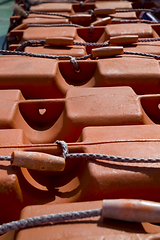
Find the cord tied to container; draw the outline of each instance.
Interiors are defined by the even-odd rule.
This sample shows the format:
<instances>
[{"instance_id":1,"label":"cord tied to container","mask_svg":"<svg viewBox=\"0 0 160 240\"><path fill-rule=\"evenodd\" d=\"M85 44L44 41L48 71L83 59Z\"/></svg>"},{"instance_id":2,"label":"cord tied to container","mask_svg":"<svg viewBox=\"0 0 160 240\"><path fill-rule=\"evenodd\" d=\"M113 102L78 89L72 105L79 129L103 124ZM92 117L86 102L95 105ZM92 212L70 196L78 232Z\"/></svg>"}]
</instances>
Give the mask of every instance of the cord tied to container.
<instances>
[{"instance_id":1,"label":"cord tied to container","mask_svg":"<svg viewBox=\"0 0 160 240\"><path fill-rule=\"evenodd\" d=\"M68 147L66 142L64 141L60 141L58 140L54 143L59 144L62 150L62 154L63 158L67 161L67 159L74 159L78 158L90 160L98 160L96 159L102 160L106 160L112 162L128 162L134 163L132 162L138 163L142 162L143 163L151 163L160 162L160 158L141 158L127 157L115 156L103 154L93 153L69 153Z\"/></svg>"},{"instance_id":2,"label":"cord tied to container","mask_svg":"<svg viewBox=\"0 0 160 240\"><path fill-rule=\"evenodd\" d=\"M0 160L5 161L10 161L13 166L22 167L42 171L62 171L64 170L67 159L76 159L95 160L99 159L100 160L106 160L110 162L130 162L141 163L139 162L147 163L151 163L160 162L160 158L137 158L129 157L113 156L104 154L86 153L69 153L68 147L66 142L58 140L54 143L59 144L62 150L62 156L58 156L52 155L46 153L38 152L20 151L16 151L12 152L11 156L0 156Z\"/></svg>"},{"instance_id":3,"label":"cord tied to container","mask_svg":"<svg viewBox=\"0 0 160 240\"><path fill-rule=\"evenodd\" d=\"M0 233L1 235L13 230L18 230L40 226L51 225L51 227L55 227L52 225L69 221L71 225L73 223L70 221L81 219L97 217L102 217L102 219L112 219L131 222L151 222L160 223L160 203L151 201L135 199L108 199L103 201L102 208L94 209L79 211L65 212L53 214L52 213L47 215L37 216L7 223L0 225Z\"/></svg>"}]
</instances>

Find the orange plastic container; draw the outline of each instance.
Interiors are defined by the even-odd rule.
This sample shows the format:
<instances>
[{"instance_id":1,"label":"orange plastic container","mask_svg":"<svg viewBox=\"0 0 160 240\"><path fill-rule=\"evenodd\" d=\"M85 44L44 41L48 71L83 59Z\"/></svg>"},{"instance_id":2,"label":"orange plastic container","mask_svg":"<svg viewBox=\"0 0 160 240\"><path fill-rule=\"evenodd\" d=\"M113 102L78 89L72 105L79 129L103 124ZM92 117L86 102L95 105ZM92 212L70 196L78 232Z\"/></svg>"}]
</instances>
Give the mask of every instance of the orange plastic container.
<instances>
[{"instance_id":1,"label":"orange plastic container","mask_svg":"<svg viewBox=\"0 0 160 240\"><path fill-rule=\"evenodd\" d=\"M132 9L132 4L130 2L124 1L95 1L97 2L88 3L90 2L86 3L84 2L83 6L82 6L79 4L73 4L73 10L76 12L82 12L87 11L91 9L93 10L96 9L113 9L111 10L118 9ZM115 13L110 13L109 16L110 16L114 19L120 20L121 19L136 19L137 17L136 12L119 12ZM102 15L102 14L97 16L98 18L101 17L106 17L106 15Z\"/></svg>"},{"instance_id":2,"label":"orange plastic container","mask_svg":"<svg viewBox=\"0 0 160 240\"><path fill-rule=\"evenodd\" d=\"M78 61L79 66L81 70L78 74L72 72L72 76L69 66L72 63L63 62L59 62L59 66L61 74L68 83L73 85L91 87L95 86L98 87L103 86L107 87L116 86L128 86L132 87L134 91L138 94L159 93L159 61L149 58L125 55L111 58L87 61ZM86 66L88 70L86 75ZM82 78L84 80L82 83ZM85 78L83 77L85 74Z\"/></svg>"},{"instance_id":3,"label":"orange plastic container","mask_svg":"<svg viewBox=\"0 0 160 240\"><path fill-rule=\"evenodd\" d=\"M50 98L60 98L64 97L67 91L71 86L92 87L131 86L137 94L144 94L159 93L159 81L160 77L159 68L159 61L149 58L125 55L121 56L107 59L77 61L80 71L76 72L71 62L69 61L58 61L51 59L34 58L19 56L0 56L0 89L20 89L23 95L26 99L31 98L49 99Z\"/></svg>"},{"instance_id":4,"label":"orange plastic container","mask_svg":"<svg viewBox=\"0 0 160 240\"><path fill-rule=\"evenodd\" d=\"M35 14L29 14L27 18L22 20L21 24L22 23L27 24L31 23L38 24L56 24L69 23L69 20L65 18L56 16L41 15ZM21 17L17 16L13 16L10 18L10 22L12 25L13 21L19 20L18 19ZM65 12L65 13L62 14L69 14Z\"/></svg>"},{"instance_id":5,"label":"orange plastic container","mask_svg":"<svg viewBox=\"0 0 160 240\"><path fill-rule=\"evenodd\" d=\"M156 201L160 201L158 192L160 187L159 180L159 163L123 163L100 160L88 160L85 158L81 159L67 159L65 170L62 172L45 172L32 170L28 170L23 168L19 169L11 166L9 167L10 163L4 161L1 163L2 167L2 178L1 183L6 187L8 179L12 176L9 174L8 169L14 170L14 179L17 179L16 183L16 188L20 187L16 196L12 197L12 203L14 204L13 215L7 214L5 219L8 221L17 217L20 212L17 210L16 206L19 206L18 210L24 206L37 204L64 203L79 201L89 201L114 198L134 198L151 200ZM149 158L159 158L159 149L160 142L159 129L158 125L136 125L132 126L96 127L88 127L83 130L80 140L76 143L68 143L69 153L98 153L126 157ZM16 150L21 151L29 151L42 152L55 155L61 155L62 151L60 147L55 144L31 144L25 139L20 130L10 130L0 130L0 140L3 139L0 151L0 155L10 156L12 152ZM11 196L1 188L1 193L4 200ZM15 191L14 185L9 180L8 185L10 189L10 194ZM4 216L1 215L0 221L4 221ZM0 209L2 209L6 206L4 202ZM11 135L11 141L7 141ZM20 202L17 198L24 200Z\"/></svg>"},{"instance_id":6,"label":"orange plastic container","mask_svg":"<svg viewBox=\"0 0 160 240\"><path fill-rule=\"evenodd\" d=\"M100 40L104 39L103 40L105 41L109 39L111 37L123 35L138 35L139 38L148 38L159 37L159 36L152 26L148 24L140 23L130 23L128 24L115 24L107 25L105 28L104 34L102 35Z\"/></svg>"},{"instance_id":7,"label":"orange plastic container","mask_svg":"<svg viewBox=\"0 0 160 240\"><path fill-rule=\"evenodd\" d=\"M116 10L121 9L132 9L132 3L127 1L105 1L107 2L103 1L99 1L95 2L95 8L115 8ZM122 12L118 13L114 13L109 15L114 19L136 19L137 17L136 13L134 12Z\"/></svg>"},{"instance_id":8,"label":"orange plastic container","mask_svg":"<svg viewBox=\"0 0 160 240\"><path fill-rule=\"evenodd\" d=\"M160 200L159 196L157 193L159 186L159 163L124 163L101 161L97 162L91 161L86 163L80 182L83 182L83 189L81 193L80 201L85 200L91 200L92 195L92 200L96 199L115 198L128 198L147 199L156 201ZM103 145L86 146L85 151L89 153L95 153L99 152L105 154L125 157L150 158L159 158L159 139L157 142L159 131L158 132L159 126L153 125L149 125L145 126L132 126L100 127L96 129L90 128L86 128L83 132L83 141L87 143L89 139L95 140L97 136L101 136L101 142L104 136Z\"/></svg>"},{"instance_id":9,"label":"orange plastic container","mask_svg":"<svg viewBox=\"0 0 160 240\"><path fill-rule=\"evenodd\" d=\"M152 119L158 118L159 109L154 114L150 113L154 107L156 111L157 103L160 99L160 95L147 95L147 101L145 96L142 97L142 103L140 102L141 96L137 96L130 87L104 88L83 88L70 88L67 92L66 99L35 100L25 100L19 90L4 90L0 91L0 100L2 104L1 107L2 116L0 118L0 128L9 128L22 129L31 143L47 143L56 141L56 139L62 139L68 142L76 141L79 138L83 128L87 126L125 125L140 124L153 124ZM144 112L142 106L146 107L149 117ZM146 103L146 101L153 105L151 110Z\"/></svg>"},{"instance_id":10,"label":"orange plastic container","mask_svg":"<svg viewBox=\"0 0 160 240\"><path fill-rule=\"evenodd\" d=\"M42 4L41 4L33 6L30 7L30 11L46 12L71 12L69 13L73 12L72 5L71 3L44 3Z\"/></svg>"},{"instance_id":11,"label":"orange plastic container","mask_svg":"<svg viewBox=\"0 0 160 240\"><path fill-rule=\"evenodd\" d=\"M73 8L75 12L81 12L82 10L82 9L81 5L77 4L65 3L44 3L35 6L31 6L30 9L31 11L48 12L73 12ZM132 4L130 2L126 1L99 1L95 3L84 3L85 12L87 9L98 8L108 8L125 9L123 8L128 9L132 8Z\"/></svg>"},{"instance_id":12,"label":"orange plastic container","mask_svg":"<svg viewBox=\"0 0 160 240\"><path fill-rule=\"evenodd\" d=\"M55 59L22 56L0 55L0 189L0 224L7 222L43 214L73 211L101 207L103 199L112 199L127 198L152 200L160 202L160 173L160 161L136 161L135 158L149 158L160 159L160 63L159 57L152 58L148 56L127 55L126 50L134 52L160 54L160 45L159 41L142 43L138 42L138 38L156 38L160 36L160 24L129 23L133 20L137 21L145 11L152 17L147 10L132 12L132 7L145 7L144 2L139 0L135 3L127 1L96 1L88 0L78 3L65 2L45 3L29 7L31 11L59 13L67 15L68 17L33 14L29 14L27 18L12 16L11 21L13 29L7 36L6 40L7 46L11 43L10 49L15 50L17 46L28 40L44 40L49 39L44 46L33 47L27 46L22 54L27 52L49 54L56 55ZM141 224L126 223L95 218L71 222L51 225L21 231L0 237L0 239L13 240L30 239L69 239L73 240L80 239L96 240L115 239L147 239L145 231ZM96 54L99 48L72 45L72 39L76 42L96 42L101 43L109 40L112 46L111 37L133 35L138 36L134 43L117 47L118 54L114 57ZM63 159L62 148L55 140L62 140L67 142L69 153L93 153L134 158L135 161L124 162L120 161L103 160L84 157ZM73 23L82 25L78 27L32 27L30 23L46 24ZM70 45L57 46L50 42L52 37L67 37ZM107 17L106 22L101 26L90 26L97 21ZM113 13L119 9L129 9L131 12ZM82 57L92 52L93 53L82 60L76 60L76 57ZM104 14L103 9L113 9L112 13ZM12 157L11 161L4 160L4 156ZM59 55L69 55L62 59ZM77 61L77 69L73 61ZM127 24L120 24L126 20ZM116 50L113 46L109 50ZM7 52L3 54L11 54Z\"/></svg>"},{"instance_id":13,"label":"orange plastic container","mask_svg":"<svg viewBox=\"0 0 160 240\"><path fill-rule=\"evenodd\" d=\"M1 204L0 208L1 212L0 222L1 224L8 221L12 221L13 219L17 219L19 218L20 210L22 209L23 205L23 198L19 181L17 175L18 169L14 167L11 166L10 162L6 161L1 161L0 166L0 192ZM29 142L24 136L23 131L19 129L17 130L1 130L0 133L0 147L6 146L5 147L7 150L7 146L15 145L17 146L21 144L23 141L23 144L28 144ZM3 154L8 154L8 151L4 151Z\"/></svg>"},{"instance_id":14,"label":"orange plastic container","mask_svg":"<svg viewBox=\"0 0 160 240\"><path fill-rule=\"evenodd\" d=\"M78 35L75 27L29 27L25 29L12 30L9 35L12 37L16 36L17 37L17 41L14 41L14 43L21 43L25 41L32 40L39 40L44 39L44 40L48 37L70 37L81 42L83 42L83 41Z\"/></svg>"},{"instance_id":15,"label":"orange plastic container","mask_svg":"<svg viewBox=\"0 0 160 240\"><path fill-rule=\"evenodd\" d=\"M109 8L124 9L131 9L132 7L132 3L128 1L98 1L93 4L95 4L95 8Z\"/></svg>"}]
</instances>

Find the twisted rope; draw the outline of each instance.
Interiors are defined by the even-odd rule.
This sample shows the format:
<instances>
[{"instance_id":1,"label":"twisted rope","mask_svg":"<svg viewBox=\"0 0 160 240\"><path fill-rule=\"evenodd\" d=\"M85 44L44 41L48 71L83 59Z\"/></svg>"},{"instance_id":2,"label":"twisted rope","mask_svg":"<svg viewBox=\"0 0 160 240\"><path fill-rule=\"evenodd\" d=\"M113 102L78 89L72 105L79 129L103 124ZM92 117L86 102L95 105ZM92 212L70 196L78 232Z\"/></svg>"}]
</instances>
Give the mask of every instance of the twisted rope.
<instances>
[{"instance_id":1,"label":"twisted rope","mask_svg":"<svg viewBox=\"0 0 160 240\"><path fill-rule=\"evenodd\" d=\"M24 42L18 47L17 47L16 51L21 51L25 49L25 47L30 46L36 46L43 45L41 46L45 45L45 40L29 40ZM98 47L103 47L108 46L110 45L110 41L109 40L107 41L102 43L88 42L73 42L73 45L83 46ZM141 38L137 40L140 42L149 42L160 41L160 38L147 38L141 39Z\"/></svg>"},{"instance_id":2,"label":"twisted rope","mask_svg":"<svg viewBox=\"0 0 160 240\"><path fill-rule=\"evenodd\" d=\"M0 156L0 160L3 161L11 161L11 163L14 159L14 157L8 156Z\"/></svg>"},{"instance_id":3,"label":"twisted rope","mask_svg":"<svg viewBox=\"0 0 160 240\"><path fill-rule=\"evenodd\" d=\"M26 219L19 220L17 221L13 221L9 223L3 224L0 227L0 234L4 234L10 231L15 230L19 230L27 228L33 228L33 227L56 223L63 222L70 220L74 220L88 218L94 217L101 216L102 212L102 209L95 209L91 210L80 211L61 213L45 215L35 217Z\"/></svg>"},{"instance_id":4,"label":"twisted rope","mask_svg":"<svg viewBox=\"0 0 160 240\"><path fill-rule=\"evenodd\" d=\"M69 153L67 143L65 141L61 141L57 140L55 143L60 145L62 149L62 154L63 158L67 159L66 158L66 155Z\"/></svg>"},{"instance_id":5,"label":"twisted rope","mask_svg":"<svg viewBox=\"0 0 160 240\"><path fill-rule=\"evenodd\" d=\"M16 51L21 51L25 49L25 47L30 46L34 46L45 45L45 40L29 40L24 42L18 47L17 47Z\"/></svg>"},{"instance_id":6,"label":"twisted rope","mask_svg":"<svg viewBox=\"0 0 160 240\"><path fill-rule=\"evenodd\" d=\"M69 19L71 17L68 15L57 13L44 12L32 11L28 11L26 12L29 16L29 14L35 14L44 15L57 16L67 18Z\"/></svg>"},{"instance_id":7,"label":"twisted rope","mask_svg":"<svg viewBox=\"0 0 160 240\"><path fill-rule=\"evenodd\" d=\"M136 52L124 51L124 54L135 55L143 56L148 57L152 57L156 59L160 59L160 55L152 54L144 53Z\"/></svg>"},{"instance_id":8,"label":"twisted rope","mask_svg":"<svg viewBox=\"0 0 160 240\"><path fill-rule=\"evenodd\" d=\"M25 47L30 46L36 46L43 45L41 46L45 45L45 40L29 40L24 42L18 47L17 47L16 51L21 51L25 49ZM85 42L73 42L73 45L84 46L102 47L107 46L110 44L110 41L107 41L103 43L99 43Z\"/></svg>"},{"instance_id":9,"label":"twisted rope","mask_svg":"<svg viewBox=\"0 0 160 240\"><path fill-rule=\"evenodd\" d=\"M14 51L4 50L0 50L0 53L6 55L19 55L33 57L45 58L54 59L63 58L67 58L71 59L72 57L73 56L65 55L54 55L42 54L30 53L26 52Z\"/></svg>"},{"instance_id":10,"label":"twisted rope","mask_svg":"<svg viewBox=\"0 0 160 240\"><path fill-rule=\"evenodd\" d=\"M94 29L94 25L91 24L90 27L89 34L93 34Z\"/></svg>"},{"instance_id":11,"label":"twisted rope","mask_svg":"<svg viewBox=\"0 0 160 240\"><path fill-rule=\"evenodd\" d=\"M140 8L136 9L116 9L115 11L116 13L127 12L138 12L142 11L149 12L154 12L154 10L152 9L147 9Z\"/></svg>"},{"instance_id":12,"label":"twisted rope","mask_svg":"<svg viewBox=\"0 0 160 240\"><path fill-rule=\"evenodd\" d=\"M146 38L142 39L141 38L137 40L139 41L137 42L149 42L160 41L160 37L158 38L148 38L144 39Z\"/></svg>"},{"instance_id":13,"label":"twisted rope","mask_svg":"<svg viewBox=\"0 0 160 240\"><path fill-rule=\"evenodd\" d=\"M85 60L92 57L92 54L87 54L89 55L86 55L82 57L76 57L76 60L81 60ZM83 58L84 59L82 59L82 58Z\"/></svg>"},{"instance_id":14,"label":"twisted rope","mask_svg":"<svg viewBox=\"0 0 160 240\"><path fill-rule=\"evenodd\" d=\"M100 47L107 46L110 44L110 41L107 41L103 43L88 42L82 43L84 42L73 42L73 45L86 46Z\"/></svg>"},{"instance_id":15,"label":"twisted rope","mask_svg":"<svg viewBox=\"0 0 160 240\"><path fill-rule=\"evenodd\" d=\"M79 71L79 67L77 62L75 58L73 56L72 58L71 56L70 61L73 65L74 69L77 71Z\"/></svg>"},{"instance_id":16,"label":"twisted rope","mask_svg":"<svg viewBox=\"0 0 160 240\"><path fill-rule=\"evenodd\" d=\"M149 163L160 162L160 159L156 158L139 158L125 157L115 156L103 154L85 153L67 153L69 152L68 149L66 142L57 140L58 141L54 142L60 145L62 149L62 153L63 157L67 160L67 159L80 158L86 159L95 160L97 159L110 161L115 162L140 162Z\"/></svg>"},{"instance_id":17,"label":"twisted rope","mask_svg":"<svg viewBox=\"0 0 160 240\"><path fill-rule=\"evenodd\" d=\"M0 49L0 54L9 55L19 55L32 57L45 58L54 59L67 58L71 61L73 65L76 70L79 70L78 63L77 64L76 60L84 60L92 57L92 54L90 54L80 57L75 57L68 55L57 55L41 54L32 53L17 51L1 50ZM136 52L124 51L124 54L136 55L148 57L152 57L156 59L160 59L160 55L144 53ZM107 44L105 43L103 43L103 44ZM42 41L44 41L43 39ZM107 43L108 44L108 41Z\"/></svg>"},{"instance_id":18,"label":"twisted rope","mask_svg":"<svg viewBox=\"0 0 160 240\"><path fill-rule=\"evenodd\" d=\"M17 51L1 50L0 49L0 54L9 55L18 55L32 57L44 58L53 59L67 58L71 60L70 61L73 65L74 69L78 71L79 69L79 68L78 64L76 60L84 60L89 58L93 55L91 54L90 54L80 57L75 57L68 55L56 55L40 54L32 53Z\"/></svg>"},{"instance_id":19,"label":"twisted rope","mask_svg":"<svg viewBox=\"0 0 160 240\"><path fill-rule=\"evenodd\" d=\"M125 23L144 23L155 24L159 24L159 22L152 21L148 20L145 20L141 19L143 20L139 19L112 19L112 23L116 22Z\"/></svg>"},{"instance_id":20,"label":"twisted rope","mask_svg":"<svg viewBox=\"0 0 160 240\"><path fill-rule=\"evenodd\" d=\"M83 27L81 25L75 24L36 24L30 23L29 22L28 27Z\"/></svg>"}]
</instances>

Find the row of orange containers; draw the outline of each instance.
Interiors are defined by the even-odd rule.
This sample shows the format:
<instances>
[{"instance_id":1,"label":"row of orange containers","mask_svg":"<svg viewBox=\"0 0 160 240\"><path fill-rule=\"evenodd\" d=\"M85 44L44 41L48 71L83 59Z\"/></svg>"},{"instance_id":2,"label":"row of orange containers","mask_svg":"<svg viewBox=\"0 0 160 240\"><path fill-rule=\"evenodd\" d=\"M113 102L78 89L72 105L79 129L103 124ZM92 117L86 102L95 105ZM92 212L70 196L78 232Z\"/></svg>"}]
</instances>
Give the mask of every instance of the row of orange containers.
<instances>
[{"instance_id":1,"label":"row of orange containers","mask_svg":"<svg viewBox=\"0 0 160 240\"><path fill-rule=\"evenodd\" d=\"M94 153L125 157L144 158L159 158L160 152L160 23L152 20L159 10L159 3L155 1L106 1L64 2L42 2L33 6L28 2L21 4L22 9L15 6L15 12L21 16L11 16L11 24L7 38L8 51L1 52L0 61L0 156L11 156L13 151L38 152L61 156L62 152L61 147L55 143L56 139L68 142L69 153ZM8 161L0 161L0 223L44 214L96 208L100 206L103 199L111 199L128 198L160 201L160 167L159 162L151 163L112 162L104 160L89 160L85 158L75 158L66 160L66 167L62 172L52 171L40 171L16 167ZM102 239L147 239L146 231L152 232L153 226L147 230L140 224L121 223L109 220L103 221L94 218L89 221L69 223L52 227L48 226L24 230L4 235L2 239L14 240L29 239ZM106 51L105 44L114 49L120 49L116 56L98 55L93 54L95 50ZM140 20L145 11L153 16L150 21ZM68 38L70 43L64 46L60 41ZM143 7L149 10L139 10ZM55 38L57 42L53 44ZM25 54L29 56L20 56Z\"/></svg>"}]
</instances>

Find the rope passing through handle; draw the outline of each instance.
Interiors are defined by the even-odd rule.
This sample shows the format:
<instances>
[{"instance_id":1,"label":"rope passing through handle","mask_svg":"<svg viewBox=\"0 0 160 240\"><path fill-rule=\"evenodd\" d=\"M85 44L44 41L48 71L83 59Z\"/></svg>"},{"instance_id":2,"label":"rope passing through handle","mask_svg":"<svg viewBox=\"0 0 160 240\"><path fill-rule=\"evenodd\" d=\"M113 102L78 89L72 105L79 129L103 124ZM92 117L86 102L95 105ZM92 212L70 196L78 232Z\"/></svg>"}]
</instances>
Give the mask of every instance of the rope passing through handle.
<instances>
[{"instance_id":1,"label":"rope passing through handle","mask_svg":"<svg viewBox=\"0 0 160 240\"><path fill-rule=\"evenodd\" d=\"M102 208L80 211L71 212L67 212L37 216L31 218L23 219L0 225L0 233L1 235L13 230L21 230L21 229L37 227L37 226L52 225L55 223L60 223L73 220L82 219L101 216L102 218L106 218L119 220L131 222L151 222L160 223L160 203L151 201L131 199L106 199L108 200L103 200L103 204Z\"/></svg>"}]
</instances>

